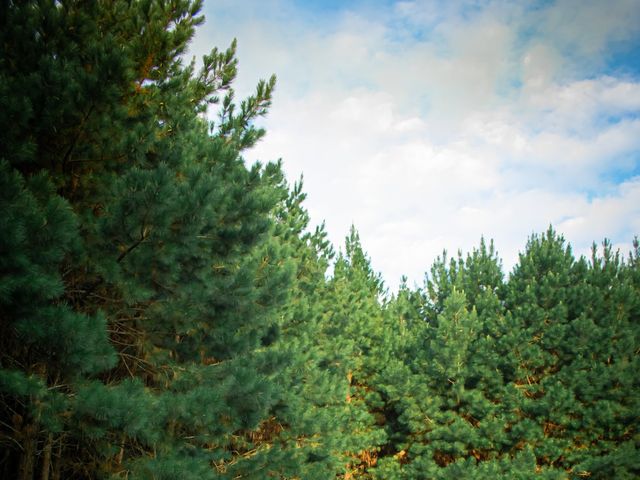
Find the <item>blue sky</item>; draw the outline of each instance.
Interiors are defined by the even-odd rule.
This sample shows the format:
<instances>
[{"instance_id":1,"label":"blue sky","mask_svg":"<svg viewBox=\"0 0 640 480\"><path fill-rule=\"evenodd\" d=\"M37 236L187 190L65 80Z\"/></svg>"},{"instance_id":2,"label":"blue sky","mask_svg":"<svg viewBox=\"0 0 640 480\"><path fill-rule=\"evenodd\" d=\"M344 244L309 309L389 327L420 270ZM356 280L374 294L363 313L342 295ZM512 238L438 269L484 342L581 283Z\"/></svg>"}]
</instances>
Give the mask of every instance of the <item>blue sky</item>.
<instances>
[{"instance_id":1,"label":"blue sky","mask_svg":"<svg viewBox=\"0 0 640 480\"><path fill-rule=\"evenodd\" d=\"M325 221L331 238L338 247L354 222L375 267L393 290L404 273L417 284L442 249L467 251L477 245L481 236L494 239L508 272L529 235L553 224L572 244L576 253L588 253L592 242L608 238L625 253L640 228L640 2L636 0L588 0L523 2L502 0L452 1L365 1L223 0L204 2L207 21L195 38L191 53L199 55L238 39L239 76L236 86L239 97L250 93L258 80L275 73L279 80L272 110L262 123L268 131L266 138L246 155L248 161L282 159L290 182L304 174L308 208L315 223Z\"/></svg>"}]
</instances>

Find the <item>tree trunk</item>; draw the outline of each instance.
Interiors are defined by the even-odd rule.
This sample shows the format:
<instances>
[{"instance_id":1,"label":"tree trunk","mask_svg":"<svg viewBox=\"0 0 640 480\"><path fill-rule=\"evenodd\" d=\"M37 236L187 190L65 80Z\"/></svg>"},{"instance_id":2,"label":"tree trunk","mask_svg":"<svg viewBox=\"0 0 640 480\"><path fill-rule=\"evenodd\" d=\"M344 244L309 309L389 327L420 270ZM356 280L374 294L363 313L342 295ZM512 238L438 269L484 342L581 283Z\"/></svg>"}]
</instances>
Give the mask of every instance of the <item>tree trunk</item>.
<instances>
[{"instance_id":1,"label":"tree trunk","mask_svg":"<svg viewBox=\"0 0 640 480\"><path fill-rule=\"evenodd\" d=\"M62 436L58 440L57 453L54 460L52 476L51 480L61 480L61 475L62 453Z\"/></svg>"},{"instance_id":2,"label":"tree trunk","mask_svg":"<svg viewBox=\"0 0 640 480\"><path fill-rule=\"evenodd\" d=\"M23 429L21 433L22 440L21 444L23 449L20 459L18 474L18 480L33 480L33 477L36 460L37 438L37 429L36 425L32 423L28 423Z\"/></svg>"},{"instance_id":3,"label":"tree trunk","mask_svg":"<svg viewBox=\"0 0 640 480\"><path fill-rule=\"evenodd\" d=\"M125 449L126 435L123 433L121 437L120 449L119 452L117 456L117 464L119 468L122 464Z\"/></svg>"},{"instance_id":4,"label":"tree trunk","mask_svg":"<svg viewBox=\"0 0 640 480\"><path fill-rule=\"evenodd\" d=\"M351 371L350 370L347 374L347 388L346 399L346 403L351 403L351 388L353 375Z\"/></svg>"},{"instance_id":5,"label":"tree trunk","mask_svg":"<svg viewBox=\"0 0 640 480\"><path fill-rule=\"evenodd\" d=\"M53 435L50 433L47 438L43 451L42 468L41 476L41 480L49 480L50 472L53 442Z\"/></svg>"}]
</instances>

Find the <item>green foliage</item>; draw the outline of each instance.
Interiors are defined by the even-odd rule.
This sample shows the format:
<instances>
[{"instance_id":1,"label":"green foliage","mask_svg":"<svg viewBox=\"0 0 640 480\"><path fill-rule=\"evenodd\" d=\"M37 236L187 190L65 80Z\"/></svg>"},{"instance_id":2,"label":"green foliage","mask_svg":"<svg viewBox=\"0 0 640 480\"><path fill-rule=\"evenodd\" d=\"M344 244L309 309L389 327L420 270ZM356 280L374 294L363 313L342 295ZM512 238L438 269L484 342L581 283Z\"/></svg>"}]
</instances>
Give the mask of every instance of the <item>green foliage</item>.
<instances>
[{"instance_id":1,"label":"green foliage","mask_svg":"<svg viewBox=\"0 0 640 480\"><path fill-rule=\"evenodd\" d=\"M496 253L483 242L465 259L447 260L446 255L435 262L424 288L413 292L403 286L389 309L413 331L402 350L400 366L388 379L388 400L398 418L394 425L395 449L376 468L376 478L585 478L632 478L639 473L635 454L638 438L637 376L631 373L638 363L637 282L637 251L625 263L606 241L600 256L595 247L592 259L575 260L564 240L551 229L541 236L532 237L509 279L504 283Z\"/></svg>"},{"instance_id":2,"label":"green foliage","mask_svg":"<svg viewBox=\"0 0 640 480\"><path fill-rule=\"evenodd\" d=\"M236 73L235 41L227 51L212 50L197 73L194 63L184 66L180 57L199 22L200 2L175 0L126 2L28 2L2 4L0 80L2 161L0 175L2 218L0 295L2 318L2 444L11 449L2 466L5 475L32 478L36 470L62 476L94 477L113 475L176 478L188 467L196 478L217 478L253 470L252 451L269 449L265 442L239 441L269 417L278 389L265 362L274 354L265 350L265 339L278 323L277 310L288 298L294 268L284 247L274 239L274 210L287 195L279 164L245 166L239 151L252 145L265 133L252 125L255 118L266 113L276 79L260 83L255 94L235 107L231 85ZM210 124L201 116L225 94L218 125ZM46 460L41 451L57 449L57 461Z\"/></svg>"}]
</instances>

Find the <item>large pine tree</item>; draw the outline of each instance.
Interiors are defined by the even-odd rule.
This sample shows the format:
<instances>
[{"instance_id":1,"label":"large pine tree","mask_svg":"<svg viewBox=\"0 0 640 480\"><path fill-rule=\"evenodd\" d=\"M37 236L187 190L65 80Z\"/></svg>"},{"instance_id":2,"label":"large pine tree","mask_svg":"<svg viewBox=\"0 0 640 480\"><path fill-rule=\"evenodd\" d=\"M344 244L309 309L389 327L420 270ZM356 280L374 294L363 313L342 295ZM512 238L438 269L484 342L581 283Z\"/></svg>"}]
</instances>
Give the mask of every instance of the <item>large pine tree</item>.
<instances>
[{"instance_id":1,"label":"large pine tree","mask_svg":"<svg viewBox=\"0 0 640 480\"><path fill-rule=\"evenodd\" d=\"M231 85L236 72L235 43L226 51L212 50L197 71L194 63L183 65L182 56L197 24L200 2L170 0L125 2L3 2L0 14L0 99L2 211L0 302L2 337L0 372L2 410L3 476L21 478L93 478L112 475L133 478L231 478L239 474L261 476L268 463L252 460L264 445L252 432L268 419L278 390L264 367L269 336L277 321L276 309L287 297L293 269L273 239L273 210L287 196L278 164L246 166L239 154L264 134L251 123L268 108L275 79L259 83L256 94L236 106ZM202 114L219 105L220 117L216 124L209 123Z\"/></svg>"},{"instance_id":2,"label":"large pine tree","mask_svg":"<svg viewBox=\"0 0 640 480\"><path fill-rule=\"evenodd\" d=\"M637 251L626 265L606 241L601 255L594 249L591 261L582 258L576 261L564 240L550 228L544 235L531 237L510 279L507 303L519 327L510 334L519 340L515 349L518 365L515 383L521 393L517 421L510 427L513 440L533 446L539 467L559 470L558 479L568 474L575 478L590 476L597 478L636 478L639 473L637 421L639 417L637 368L638 364L638 290L632 279L637 265Z\"/></svg>"},{"instance_id":3,"label":"large pine tree","mask_svg":"<svg viewBox=\"0 0 640 480\"><path fill-rule=\"evenodd\" d=\"M393 373L380 383L396 416L388 434L394 441L393 456L384 457L375 472L378 478L394 478L635 478L638 474L637 456L638 382L633 372L638 362L637 283L637 247L626 262L605 242L601 255L595 248L592 258L575 260L564 240L551 229L541 236L532 236L514 271L505 283L494 247L483 242L469 256L448 260L445 255L434 263L423 290L411 291L404 285L388 310L400 323L395 336L402 346ZM403 334L408 325L412 334Z\"/></svg>"}]
</instances>

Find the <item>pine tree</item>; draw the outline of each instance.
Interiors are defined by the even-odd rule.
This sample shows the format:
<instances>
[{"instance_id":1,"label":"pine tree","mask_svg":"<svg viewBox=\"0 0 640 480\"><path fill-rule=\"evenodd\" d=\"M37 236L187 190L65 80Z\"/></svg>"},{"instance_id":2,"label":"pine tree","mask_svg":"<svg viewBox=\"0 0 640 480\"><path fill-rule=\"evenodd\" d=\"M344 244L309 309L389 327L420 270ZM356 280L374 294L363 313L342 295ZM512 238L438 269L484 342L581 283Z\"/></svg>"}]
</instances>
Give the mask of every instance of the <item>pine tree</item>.
<instances>
[{"instance_id":1,"label":"pine tree","mask_svg":"<svg viewBox=\"0 0 640 480\"><path fill-rule=\"evenodd\" d=\"M49 431L45 441L45 451L51 451L52 434L59 434L63 429L61 417L68 411L71 399L62 392L63 385L80 375L92 375L114 366L117 356L107 340L105 315L101 312L89 313L74 310L64 300L64 281L59 269L65 257L78 251L78 223L68 203L58 196L46 175L40 174L25 179L4 161L0 168L1 207L2 211L0 244L2 277L0 281L0 310L2 318L0 386L2 390L2 443L7 450L17 443L21 446L22 455L5 457L3 477L31 479L37 466L36 457L43 430ZM39 467L48 473L48 462Z\"/></svg>"},{"instance_id":2,"label":"pine tree","mask_svg":"<svg viewBox=\"0 0 640 480\"><path fill-rule=\"evenodd\" d=\"M274 373L276 383L283 386L281 395L272 410L270 462L270 471L284 478L327 479L344 473L348 459L347 452L354 450L354 445L360 445L353 438L353 405L347 401L348 391L341 356L336 356L336 343L341 342L340 337L328 332L330 317L333 313L334 297L329 286L328 269L334 254L323 225L310 232L308 214L302 205L305 197L301 181L293 187L287 200L277 212L277 237L287 249L296 266L295 279L290 299L280 311L281 317L275 348L279 355L280 364Z\"/></svg>"},{"instance_id":3,"label":"pine tree","mask_svg":"<svg viewBox=\"0 0 640 480\"><path fill-rule=\"evenodd\" d=\"M328 287L328 303L330 310L324 319L323 334L325 341L324 348L328 355L328 359L343 379L344 391L349 415L341 429L351 432L347 451L348 459L344 478L368 478L371 469L375 466L381 445L387 440L383 426L384 420L382 412L383 405L378 388L378 376L386 357L385 330L382 302L386 292L380 275L375 272L361 244L358 232L352 227L345 241L345 252L339 254L334 267L334 272Z\"/></svg>"},{"instance_id":4,"label":"pine tree","mask_svg":"<svg viewBox=\"0 0 640 480\"><path fill-rule=\"evenodd\" d=\"M420 352L424 347L425 332L429 326L424 320L424 299L420 292L412 290L406 285L406 278L403 278L399 290L385 306L385 327L384 334L386 346L384 357L379 359L379 372L376 383L376 389L380 392L385 432L387 439L381 450L374 473L374 478L386 479L407 478L402 476L402 466L408 461L407 452L411 430L407 424L406 412L410 407L414 398L419 398L426 393L425 384L419 380L415 370L416 352Z\"/></svg>"},{"instance_id":5,"label":"pine tree","mask_svg":"<svg viewBox=\"0 0 640 480\"><path fill-rule=\"evenodd\" d=\"M637 290L624 280L627 269L606 241L602 258L594 252L590 265L583 257L576 261L565 241L550 228L544 235L531 238L510 280L507 304L521 327L512 334L520 339L515 352L519 362L516 383L522 394L518 411L519 419L511 426L512 441L532 445L539 466L557 470L559 478L593 476L597 478L634 478L638 472L634 423L638 416L638 406L633 392L637 390L637 381L631 372L637 362L637 323L633 320L637 302Z\"/></svg>"},{"instance_id":6,"label":"pine tree","mask_svg":"<svg viewBox=\"0 0 640 480\"><path fill-rule=\"evenodd\" d=\"M278 163L247 168L239 154L264 134L251 123L268 108L275 79L259 84L255 95L235 106L231 84L236 73L235 45L204 57L201 70L180 60L200 18L200 2L174 0L100 3L34 1L2 4L0 80L3 204L1 302L3 343L0 371L2 394L2 440L8 451L2 466L5 475L22 479L41 478L116 476L167 478L230 478L237 474L260 476L262 465L254 462L255 429L268 419L279 390L262 366L270 355L264 344L277 321L277 308L287 300L293 265L284 260L273 237L273 211L287 195ZM219 105L220 122L211 125L202 114Z\"/></svg>"},{"instance_id":7,"label":"pine tree","mask_svg":"<svg viewBox=\"0 0 640 480\"><path fill-rule=\"evenodd\" d=\"M406 306L401 311L409 313L412 331L405 345L403 357L404 369L398 368L396 376L389 376L387 390L395 389L394 404L398 419L395 425L396 454L380 464L378 478L486 478L492 476L503 478L528 478L537 475L534 455L530 449L513 449L507 429L513 419L517 396L512 384L516 363L512 352L513 341L508 334L514 323L504 306L503 296L506 289L499 260L492 243L488 245L482 239L480 247L464 258L460 253L456 259L448 259L446 254L436 260L422 290L412 292L402 291L398 298Z\"/></svg>"}]
</instances>

